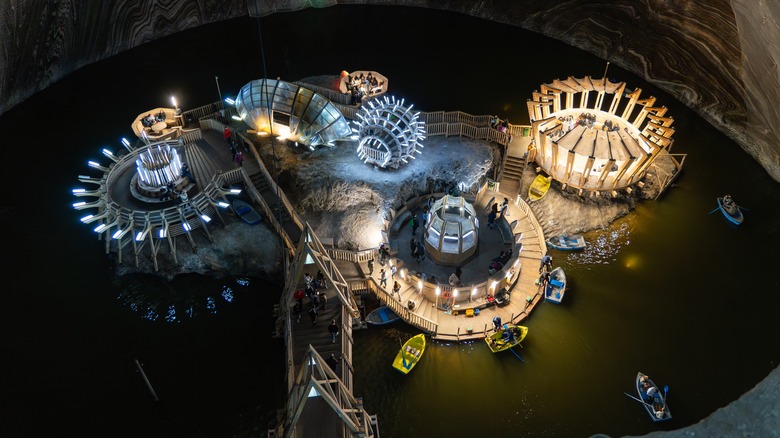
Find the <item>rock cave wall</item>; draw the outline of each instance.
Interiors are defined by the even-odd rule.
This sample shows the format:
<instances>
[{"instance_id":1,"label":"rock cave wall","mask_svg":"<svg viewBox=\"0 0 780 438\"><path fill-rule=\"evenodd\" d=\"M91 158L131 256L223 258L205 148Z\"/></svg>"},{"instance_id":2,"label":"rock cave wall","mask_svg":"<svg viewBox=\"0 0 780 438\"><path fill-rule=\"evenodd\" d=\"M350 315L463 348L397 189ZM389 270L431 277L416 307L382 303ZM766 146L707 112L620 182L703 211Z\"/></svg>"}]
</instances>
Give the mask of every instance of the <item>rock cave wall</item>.
<instances>
[{"instance_id":1,"label":"rock cave wall","mask_svg":"<svg viewBox=\"0 0 780 438\"><path fill-rule=\"evenodd\" d=\"M449 0L445 1L417 0L175 0L140 1L112 0L98 3L85 0L8 0L0 5L0 114L83 66L153 40L196 26L243 16L263 16L279 12L346 4L397 5L443 9L516 26L554 38L584 50L636 74L674 96L731 138L760 163L775 180L780 181L780 113L775 105L780 99L780 44L780 2L764 0L615 0L608 2L585 2L574 0L498 1Z\"/></svg>"},{"instance_id":2,"label":"rock cave wall","mask_svg":"<svg viewBox=\"0 0 780 438\"><path fill-rule=\"evenodd\" d=\"M780 72L777 67L780 56L780 2L772 0L613 0L609 2L585 2L573 0L502 1L496 0L165 0L110 0L99 2L84 0L4 0L0 5L0 115L79 68L150 41L201 25L242 16L260 16L312 7L319 8L342 4L365 4L425 7L448 10L527 29L561 41L591 53L639 76L669 93L734 140L761 164L775 180L780 181L780 113L775 102L780 102ZM773 406L780 371L776 370L756 388L771 388L774 396L751 403L748 395L699 424L673 432L657 432L652 436L686 436L694 430L707 431L708 424L719 430L749 430L743 424L746 418L734 407L746 402L751 406ZM767 425L760 421L751 423L753 431Z\"/></svg>"}]
</instances>

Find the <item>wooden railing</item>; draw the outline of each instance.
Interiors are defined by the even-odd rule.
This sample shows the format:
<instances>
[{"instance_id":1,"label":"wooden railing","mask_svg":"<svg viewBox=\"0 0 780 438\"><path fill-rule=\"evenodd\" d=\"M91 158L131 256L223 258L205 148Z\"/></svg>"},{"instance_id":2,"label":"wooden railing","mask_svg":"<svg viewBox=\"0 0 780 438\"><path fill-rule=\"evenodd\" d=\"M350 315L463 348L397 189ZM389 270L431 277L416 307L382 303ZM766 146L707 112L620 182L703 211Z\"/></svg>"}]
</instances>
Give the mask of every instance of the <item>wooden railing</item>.
<instances>
[{"instance_id":1,"label":"wooden railing","mask_svg":"<svg viewBox=\"0 0 780 438\"><path fill-rule=\"evenodd\" d=\"M546 254L547 250L547 246L545 240L544 233L542 228L535 216L531 210L530 206L523 200L521 195L519 193L515 200L515 205L519 207L527 217L538 239L538 243L541 249L542 255Z\"/></svg>"},{"instance_id":2,"label":"wooden railing","mask_svg":"<svg viewBox=\"0 0 780 438\"><path fill-rule=\"evenodd\" d=\"M284 192L273 179L268 171L253 142L252 142L242 134L238 133L236 135L243 141L245 145L249 145L249 149L258 165L261 173L282 202L296 226L303 231L303 222L292 205ZM242 177L245 187L249 188L252 198L256 200L262 206L267 218L271 221L276 231L283 237L285 245L293 253L296 249L295 244L276 218L272 209L257 190L248 175L243 171L243 167L238 169L242 171ZM224 130L225 125L218 121L212 118L205 118L200 120L202 129L209 129L216 130L220 132Z\"/></svg>"},{"instance_id":3,"label":"wooden railing","mask_svg":"<svg viewBox=\"0 0 780 438\"><path fill-rule=\"evenodd\" d=\"M309 89L314 91L317 93L322 95L328 99L335 104L349 105L352 96L348 93L342 93L338 90L335 90L299 81L292 82L301 87Z\"/></svg>"}]
</instances>

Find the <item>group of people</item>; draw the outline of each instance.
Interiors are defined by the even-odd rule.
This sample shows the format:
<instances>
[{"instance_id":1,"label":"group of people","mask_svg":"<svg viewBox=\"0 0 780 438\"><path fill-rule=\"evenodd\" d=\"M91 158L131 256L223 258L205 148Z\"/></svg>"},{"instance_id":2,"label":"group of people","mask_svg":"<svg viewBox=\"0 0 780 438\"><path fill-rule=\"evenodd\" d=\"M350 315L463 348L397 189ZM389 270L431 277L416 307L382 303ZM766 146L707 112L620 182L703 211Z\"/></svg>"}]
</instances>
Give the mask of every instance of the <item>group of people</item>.
<instances>
[{"instance_id":1,"label":"group of people","mask_svg":"<svg viewBox=\"0 0 780 438\"><path fill-rule=\"evenodd\" d=\"M389 258L390 257L390 253L389 249L385 243L383 242L380 246L378 250L379 260L380 265L384 266L386 262ZM373 272L373 260L370 267L371 272Z\"/></svg>"},{"instance_id":2,"label":"group of people","mask_svg":"<svg viewBox=\"0 0 780 438\"><path fill-rule=\"evenodd\" d=\"M186 191L183 187L181 190L177 190L173 182L169 181L166 185L162 186L158 189L159 193L159 198L161 202L165 202L176 198L180 199L184 203L188 202L188 196Z\"/></svg>"},{"instance_id":3,"label":"group of people","mask_svg":"<svg viewBox=\"0 0 780 438\"><path fill-rule=\"evenodd\" d=\"M308 312L312 322L312 326L317 324L317 317L319 310L325 308L327 301L327 297L324 291L318 291L318 289L324 289L326 285L325 277L321 270L318 270L316 277L312 277L309 273L304 273L304 289L298 290L293 294L296 301L293 311L297 321L300 322L300 318L303 310L303 298L308 297L310 304Z\"/></svg>"},{"instance_id":4,"label":"group of people","mask_svg":"<svg viewBox=\"0 0 780 438\"><path fill-rule=\"evenodd\" d=\"M508 211L509 203L508 198L505 197L501 205L497 203L493 203L491 206L491 210L488 216L487 223L488 221L488 226L491 230L494 229L495 222L498 218L502 217L506 218L509 214Z\"/></svg>"},{"instance_id":5,"label":"group of people","mask_svg":"<svg viewBox=\"0 0 780 438\"><path fill-rule=\"evenodd\" d=\"M232 156L233 161L240 167L243 167L244 156L243 152L240 150L238 141L234 138L232 130L227 126L223 129L223 136L228 146Z\"/></svg>"},{"instance_id":6,"label":"group of people","mask_svg":"<svg viewBox=\"0 0 780 438\"><path fill-rule=\"evenodd\" d=\"M490 124L491 128L498 130L500 132L507 132L509 123L508 120L502 120L498 118L500 117L493 115L490 120Z\"/></svg>"},{"instance_id":7,"label":"group of people","mask_svg":"<svg viewBox=\"0 0 780 438\"><path fill-rule=\"evenodd\" d=\"M546 287L550 280L550 272L552 271L552 267L553 259L551 255L545 254L540 261L540 265L539 270L540 276L537 280L537 284L541 286L544 290Z\"/></svg>"},{"instance_id":8,"label":"group of people","mask_svg":"<svg viewBox=\"0 0 780 438\"><path fill-rule=\"evenodd\" d=\"M361 102L364 97L373 95L380 91L381 91L381 85L376 77L370 72L367 75L362 73L358 76L348 75L345 80L345 84L347 91L351 96L351 100L350 104L355 105Z\"/></svg>"},{"instance_id":9,"label":"group of people","mask_svg":"<svg viewBox=\"0 0 780 438\"><path fill-rule=\"evenodd\" d=\"M157 115L152 115L151 113L141 119L142 124L144 127L148 128L159 122L165 121L166 117L164 112L160 111Z\"/></svg>"},{"instance_id":10,"label":"group of people","mask_svg":"<svg viewBox=\"0 0 780 438\"><path fill-rule=\"evenodd\" d=\"M663 417L666 406L662 398L660 393L656 387L652 385L648 375L642 375L640 378L640 383L642 390L646 395L644 402L653 406L654 412L657 418Z\"/></svg>"},{"instance_id":11,"label":"group of people","mask_svg":"<svg viewBox=\"0 0 780 438\"><path fill-rule=\"evenodd\" d=\"M496 272L500 270L511 258L512 254L512 248L507 248L509 249L502 250L500 254L496 257L492 259L488 270L490 275L492 275Z\"/></svg>"},{"instance_id":12,"label":"group of people","mask_svg":"<svg viewBox=\"0 0 780 438\"><path fill-rule=\"evenodd\" d=\"M180 199L182 203L186 203L189 201L186 189L188 184L185 184L181 189L177 189L174 181L169 181L158 189L160 202L164 202L176 198ZM186 177L193 183L196 181L187 164L183 162L180 173L180 177Z\"/></svg>"}]
</instances>

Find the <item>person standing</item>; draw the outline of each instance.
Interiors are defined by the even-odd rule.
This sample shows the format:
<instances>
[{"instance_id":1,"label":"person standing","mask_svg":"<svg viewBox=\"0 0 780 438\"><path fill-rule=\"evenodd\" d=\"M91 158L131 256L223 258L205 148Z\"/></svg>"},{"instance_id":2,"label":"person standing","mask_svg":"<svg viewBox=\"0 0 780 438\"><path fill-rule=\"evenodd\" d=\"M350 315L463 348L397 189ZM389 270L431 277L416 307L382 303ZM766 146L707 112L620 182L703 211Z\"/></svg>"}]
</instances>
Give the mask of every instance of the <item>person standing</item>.
<instances>
[{"instance_id":1,"label":"person standing","mask_svg":"<svg viewBox=\"0 0 780 438\"><path fill-rule=\"evenodd\" d=\"M293 314L296 318L296 322L300 322L300 318L302 313L302 302L300 301L296 301L296 303L293 308Z\"/></svg>"},{"instance_id":2,"label":"person standing","mask_svg":"<svg viewBox=\"0 0 780 438\"><path fill-rule=\"evenodd\" d=\"M419 226L419 222L415 212L414 214L413 212L410 222L412 226L412 234L414 237Z\"/></svg>"},{"instance_id":3,"label":"person standing","mask_svg":"<svg viewBox=\"0 0 780 438\"><path fill-rule=\"evenodd\" d=\"M400 292L401 286L399 282L398 281L394 281L393 291L396 295L397 294L399 302L401 301L401 297Z\"/></svg>"},{"instance_id":4,"label":"person standing","mask_svg":"<svg viewBox=\"0 0 780 438\"><path fill-rule=\"evenodd\" d=\"M332 319L328 327L328 330L331 335L332 340L332 344L336 342L336 337L338 336L339 332L339 327L335 319Z\"/></svg>"},{"instance_id":5,"label":"person standing","mask_svg":"<svg viewBox=\"0 0 780 438\"><path fill-rule=\"evenodd\" d=\"M312 320L312 325L316 325L317 320L316 322L317 314L318 314L316 306L315 306L312 304L308 312L309 315L311 320Z\"/></svg>"},{"instance_id":6,"label":"person standing","mask_svg":"<svg viewBox=\"0 0 780 438\"><path fill-rule=\"evenodd\" d=\"M495 211L491 211L488 216L488 225L491 230L494 228L494 224L496 219L496 213ZM495 203L494 206L496 205Z\"/></svg>"},{"instance_id":7,"label":"person standing","mask_svg":"<svg viewBox=\"0 0 780 438\"><path fill-rule=\"evenodd\" d=\"M194 183L195 179L193 175L192 175L188 166L187 163L182 163L181 172L180 176L183 177L187 177L190 181Z\"/></svg>"},{"instance_id":8,"label":"person standing","mask_svg":"<svg viewBox=\"0 0 780 438\"><path fill-rule=\"evenodd\" d=\"M457 276L458 282L460 284L462 284L461 275L462 277L462 270L460 266L458 266L455 271L455 275Z\"/></svg>"},{"instance_id":9,"label":"person standing","mask_svg":"<svg viewBox=\"0 0 780 438\"><path fill-rule=\"evenodd\" d=\"M317 292L319 298L319 302L320 304L319 309L325 309L327 304L327 296L325 292Z\"/></svg>"},{"instance_id":10,"label":"person standing","mask_svg":"<svg viewBox=\"0 0 780 438\"><path fill-rule=\"evenodd\" d=\"M304 278L305 284L306 286L310 286L312 283L313 279L311 275L308 272L304 274Z\"/></svg>"},{"instance_id":11,"label":"person standing","mask_svg":"<svg viewBox=\"0 0 780 438\"><path fill-rule=\"evenodd\" d=\"M387 283L387 274L384 268L383 267L380 271L380 286L385 287L386 287Z\"/></svg>"},{"instance_id":12,"label":"person standing","mask_svg":"<svg viewBox=\"0 0 780 438\"><path fill-rule=\"evenodd\" d=\"M325 277L321 270L318 269L318 271L316 275L317 287L320 289L324 289L326 286Z\"/></svg>"},{"instance_id":13,"label":"person standing","mask_svg":"<svg viewBox=\"0 0 780 438\"><path fill-rule=\"evenodd\" d=\"M494 330L497 331L501 329L501 319L498 315L493 318Z\"/></svg>"},{"instance_id":14,"label":"person standing","mask_svg":"<svg viewBox=\"0 0 780 438\"><path fill-rule=\"evenodd\" d=\"M369 275L372 275L374 270L374 261L373 259L369 259L368 261L368 265Z\"/></svg>"},{"instance_id":15,"label":"person standing","mask_svg":"<svg viewBox=\"0 0 780 438\"><path fill-rule=\"evenodd\" d=\"M543 269L552 270L552 258L549 254L545 254L542 258L540 262L540 266L539 271L541 273Z\"/></svg>"},{"instance_id":16,"label":"person standing","mask_svg":"<svg viewBox=\"0 0 780 438\"><path fill-rule=\"evenodd\" d=\"M229 142L231 154L232 156L232 160L235 161L236 155L238 151L237 144L236 142L231 139Z\"/></svg>"},{"instance_id":17,"label":"person standing","mask_svg":"<svg viewBox=\"0 0 780 438\"><path fill-rule=\"evenodd\" d=\"M380 260L379 261L380 265L384 266L385 264L387 254L386 251L386 246L384 242L380 245L380 246L378 251Z\"/></svg>"},{"instance_id":18,"label":"person standing","mask_svg":"<svg viewBox=\"0 0 780 438\"><path fill-rule=\"evenodd\" d=\"M414 254L417 244L416 240L413 236L410 242L410 249L412 253L413 254Z\"/></svg>"},{"instance_id":19,"label":"person standing","mask_svg":"<svg viewBox=\"0 0 780 438\"><path fill-rule=\"evenodd\" d=\"M338 360L335 356L335 354L331 353L329 357L326 360L326 362L333 371L336 372L337 366L338 368L339 362Z\"/></svg>"},{"instance_id":20,"label":"person standing","mask_svg":"<svg viewBox=\"0 0 780 438\"><path fill-rule=\"evenodd\" d=\"M303 300L304 294L303 290L299 289L295 291L294 296L296 303L293 309L297 322L300 322L301 315L303 311Z\"/></svg>"},{"instance_id":21,"label":"person standing","mask_svg":"<svg viewBox=\"0 0 780 438\"><path fill-rule=\"evenodd\" d=\"M425 247L422 241L418 242L417 243L419 259L419 263L420 262L424 261L425 257Z\"/></svg>"},{"instance_id":22,"label":"person standing","mask_svg":"<svg viewBox=\"0 0 780 438\"><path fill-rule=\"evenodd\" d=\"M397 267L395 265L391 265L391 270L390 268L391 275L391 279L395 280L394 279L395 275L397 271Z\"/></svg>"},{"instance_id":23,"label":"person standing","mask_svg":"<svg viewBox=\"0 0 780 438\"><path fill-rule=\"evenodd\" d=\"M223 132L223 135L225 140L229 147L230 145L231 147L232 133L231 129L227 126L226 126Z\"/></svg>"},{"instance_id":24,"label":"person standing","mask_svg":"<svg viewBox=\"0 0 780 438\"><path fill-rule=\"evenodd\" d=\"M504 198L504 200L500 208L500 211L501 217L505 217L504 218L508 216L508 204L509 206L508 198Z\"/></svg>"},{"instance_id":25,"label":"person standing","mask_svg":"<svg viewBox=\"0 0 780 438\"><path fill-rule=\"evenodd\" d=\"M235 160L236 164L241 168L244 160L243 152L239 150L238 150L235 155Z\"/></svg>"}]
</instances>

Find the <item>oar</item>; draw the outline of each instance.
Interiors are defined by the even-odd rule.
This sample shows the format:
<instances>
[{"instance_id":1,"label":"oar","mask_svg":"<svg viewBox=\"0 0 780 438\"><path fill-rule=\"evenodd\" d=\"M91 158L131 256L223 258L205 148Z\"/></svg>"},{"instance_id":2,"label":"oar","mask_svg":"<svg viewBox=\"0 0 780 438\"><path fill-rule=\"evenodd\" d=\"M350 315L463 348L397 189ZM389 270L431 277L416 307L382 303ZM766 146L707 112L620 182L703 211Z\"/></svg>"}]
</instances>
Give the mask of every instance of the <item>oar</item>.
<instances>
[{"instance_id":1,"label":"oar","mask_svg":"<svg viewBox=\"0 0 780 438\"><path fill-rule=\"evenodd\" d=\"M405 358L405 353L403 348L403 344L400 337L398 337L399 341L399 344L401 344L401 349L402 365L406 368L408 369L409 368L407 364L407 362Z\"/></svg>"},{"instance_id":2,"label":"oar","mask_svg":"<svg viewBox=\"0 0 780 438\"><path fill-rule=\"evenodd\" d=\"M643 404L648 405L650 405L649 404L640 399L629 394L624 392L625 395Z\"/></svg>"},{"instance_id":3,"label":"oar","mask_svg":"<svg viewBox=\"0 0 780 438\"><path fill-rule=\"evenodd\" d=\"M707 214L711 214L719 210L721 208L719 207L710 212Z\"/></svg>"},{"instance_id":4,"label":"oar","mask_svg":"<svg viewBox=\"0 0 780 438\"><path fill-rule=\"evenodd\" d=\"M669 388L668 385L665 385L663 389L664 389L664 404L665 406L668 402L667 393Z\"/></svg>"},{"instance_id":5,"label":"oar","mask_svg":"<svg viewBox=\"0 0 780 438\"><path fill-rule=\"evenodd\" d=\"M525 363L524 359L518 354L513 350L510 347L509 351L510 351L524 363Z\"/></svg>"},{"instance_id":6,"label":"oar","mask_svg":"<svg viewBox=\"0 0 780 438\"><path fill-rule=\"evenodd\" d=\"M742 206L737 206L738 208L746 211L750 211L749 209Z\"/></svg>"}]
</instances>

